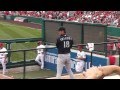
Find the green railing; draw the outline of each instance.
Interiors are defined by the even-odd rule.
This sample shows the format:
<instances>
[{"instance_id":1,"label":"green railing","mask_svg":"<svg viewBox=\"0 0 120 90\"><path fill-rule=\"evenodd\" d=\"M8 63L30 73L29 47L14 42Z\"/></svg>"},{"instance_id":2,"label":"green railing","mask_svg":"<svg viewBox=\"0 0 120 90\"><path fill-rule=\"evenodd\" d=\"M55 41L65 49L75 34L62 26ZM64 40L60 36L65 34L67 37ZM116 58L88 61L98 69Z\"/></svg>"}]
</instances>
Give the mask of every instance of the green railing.
<instances>
[{"instance_id":1,"label":"green railing","mask_svg":"<svg viewBox=\"0 0 120 90\"><path fill-rule=\"evenodd\" d=\"M120 37L120 28L118 27L109 27L111 26L107 27L107 35L115 37Z\"/></svg>"},{"instance_id":2,"label":"green railing","mask_svg":"<svg viewBox=\"0 0 120 90\"><path fill-rule=\"evenodd\" d=\"M26 66L33 65L37 64L34 59L32 60L27 60L26 57L26 53L29 51L35 51L37 49L26 49L24 50L9 50L6 52L10 53L19 52L23 52L23 60L19 62L17 60L16 62L14 61L15 62L9 61L7 64L7 68L21 67L23 67L23 79L25 79L26 67ZM2 67L2 65L0 65L0 70ZM1 51L1 53L2 53L2 52Z\"/></svg>"},{"instance_id":3,"label":"green railing","mask_svg":"<svg viewBox=\"0 0 120 90\"><path fill-rule=\"evenodd\" d=\"M23 79L25 79L26 67L26 66L33 65L37 65L36 61L35 63L35 58L31 60L27 60L26 57L27 53L30 51L36 52L34 51L38 50L36 48L32 48L30 49L16 50L9 50L5 52L9 53L22 52L23 53L23 57L22 61L17 62L19 61L15 60L17 61L9 61L7 64L7 70L9 68L22 67L23 67ZM45 51L48 49L52 49L55 47L48 47L43 49L45 49ZM0 69L2 69L2 65L0 65ZM2 52L0 52L0 53L4 53ZM37 56L37 53L36 54Z\"/></svg>"},{"instance_id":4,"label":"green railing","mask_svg":"<svg viewBox=\"0 0 120 90\"><path fill-rule=\"evenodd\" d=\"M21 44L21 45L27 44L28 43L28 44L31 44L32 42L35 42L36 43L37 41L39 41L39 40L43 40L42 38L24 38L23 40L21 37L20 39L13 39L13 40L0 40L0 42L2 42L6 44L6 48L7 48L7 50L11 50L11 48L12 48L13 51L15 48L18 47L17 49L21 49L21 48L19 48L19 45ZM11 52L8 53L8 62L12 61L10 59L11 59ZM18 53L16 55L22 55L21 53ZM15 45L16 47L11 47ZM14 57L15 54L12 55ZM21 43L19 44L19 43ZM22 43L24 43L22 44ZM14 44L14 45L13 44ZM16 45L15 44L16 44ZM29 47L30 48L30 47ZM31 53L30 53L31 54ZM17 56L16 56L17 57Z\"/></svg>"},{"instance_id":5,"label":"green railing","mask_svg":"<svg viewBox=\"0 0 120 90\"><path fill-rule=\"evenodd\" d=\"M1 40L0 41L1 42L9 44L10 43L18 43L31 42L35 42L39 40L42 40L42 38L16 38L18 39L13 39Z\"/></svg>"}]
</instances>

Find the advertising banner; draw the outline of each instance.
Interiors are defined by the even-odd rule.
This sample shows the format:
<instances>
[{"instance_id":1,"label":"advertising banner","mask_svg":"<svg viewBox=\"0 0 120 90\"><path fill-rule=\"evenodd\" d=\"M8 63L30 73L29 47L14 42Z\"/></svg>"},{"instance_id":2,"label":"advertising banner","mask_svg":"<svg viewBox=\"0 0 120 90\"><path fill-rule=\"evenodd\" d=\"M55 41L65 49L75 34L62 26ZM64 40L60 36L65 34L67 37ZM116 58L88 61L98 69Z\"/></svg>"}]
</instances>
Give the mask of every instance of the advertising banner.
<instances>
[{"instance_id":1,"label":"advertising banner","mask_svg":"<svg viewBox=\"0 0 120 90\"><path fill-rule=\"evenodd\" d=\"M51 49L48 49L45 56L45 68L55 71L56 71L57 61L57 55L58 57L57 49L55 48ZM106 57L101 55L97 55L93 54L92 57L92 66L103 66L107 65L107 58ZM71 50L71 68L74 73L75 71L75 69L76 61L74 60L77 54L77 50ZM85 69L91 68L90 67L91 61L90 63L91 59L91 57L90 53L87 53L86 51L86 53L87 57L86 55L85 65ZM65 67L63 70L63 73L66 73Z\"/></svg>"}]
</instances>

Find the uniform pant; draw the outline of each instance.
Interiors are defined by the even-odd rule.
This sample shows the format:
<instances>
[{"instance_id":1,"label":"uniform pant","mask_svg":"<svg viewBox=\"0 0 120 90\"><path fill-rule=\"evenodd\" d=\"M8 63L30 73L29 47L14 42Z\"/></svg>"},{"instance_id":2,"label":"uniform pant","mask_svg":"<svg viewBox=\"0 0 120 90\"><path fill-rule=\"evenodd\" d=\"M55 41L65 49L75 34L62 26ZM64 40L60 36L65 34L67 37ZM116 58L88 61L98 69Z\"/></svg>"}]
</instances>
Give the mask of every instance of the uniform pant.
<instances>
[{"instance_id":1,"label":"uniform pant","mask_svg":"<svg viewBox=\"0 0 120 90\"><path fill-rule=\"evenodd\" d=\"M44 67L44 54L38 54L35 60L41 67L42 70Z\"/></svg>"},{"instance_id":2,"label":"uniform pant","mask_svg":"<svg viewBox=\"0 0 120 90\"><path fill-rule=\"evenodd\" d=\"M2 64L3 72L4 75L6 71L6 62L5 64L4 59L0 59L0 63Z\"/></svg>"},{"instance_id":3,"label":"uniform pant","mask_svg":"<svg viewBox=\"0 0 120 90\"><path fill-rule=\"evenodd\" d=\"M61 78L62 71L65 64L65 67L67 71L70 76L71 79L73 79L73 73L71 69L71 65L70 54L58 54L57 63L57 73L56 78L59 79Z\"/></svg>"},{"instance_id":4,"label":"uniform pant","mask_svg":"<svg viewBox=\"0 0 120 90\"><path fill-rule=\"evenodd\" d=\"M82 60L81 60L78 62L77 63L75 67L76 72L82 72L85 65L85 62Z\"/></svg>"}]
</instances>

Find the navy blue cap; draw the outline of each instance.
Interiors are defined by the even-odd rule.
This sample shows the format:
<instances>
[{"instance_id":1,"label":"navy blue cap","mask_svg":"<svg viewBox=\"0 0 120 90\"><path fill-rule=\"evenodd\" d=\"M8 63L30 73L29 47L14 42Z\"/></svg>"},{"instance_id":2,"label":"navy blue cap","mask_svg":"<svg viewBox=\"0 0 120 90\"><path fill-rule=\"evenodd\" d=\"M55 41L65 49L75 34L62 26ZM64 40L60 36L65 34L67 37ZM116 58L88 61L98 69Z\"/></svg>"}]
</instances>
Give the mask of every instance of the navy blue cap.
<instances>
[{"instance_id":1,"label":"navy blue cap","mask_svg":"<svg viewBox=\"0 0 120 90\"><path fill-rule=\"evenodd\" d=\"M60 31L66 31L65 28L66 27L61 27L57 30Z\"/></svg>"}]
</instances>

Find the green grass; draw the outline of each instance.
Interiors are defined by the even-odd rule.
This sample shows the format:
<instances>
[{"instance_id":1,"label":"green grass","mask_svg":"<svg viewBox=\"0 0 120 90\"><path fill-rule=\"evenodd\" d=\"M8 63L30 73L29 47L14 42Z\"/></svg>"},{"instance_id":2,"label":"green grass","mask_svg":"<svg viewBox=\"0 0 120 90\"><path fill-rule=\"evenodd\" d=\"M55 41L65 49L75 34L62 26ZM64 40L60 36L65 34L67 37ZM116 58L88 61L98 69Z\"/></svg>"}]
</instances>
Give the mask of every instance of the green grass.
<instances>
[{"instance_id":1,"label":"green grass","mask_svg":"<svg viewBox=\"0 0 120 90\"><path fill-rule=\"evenodd\" d=\"M12 46L12 50L16 50L25 49L36 48L36 42L31 42L27 43L13 43ZM23 57L23 52L21 51L19 52L15 52L11 53L11 61L17 61L15 60L22 61L23 61L24 55ZM26 53L26 57L27 61L29 59L35 59L36 55L37 55L35 50L33 51L27 51Z\"/></svg>"},{"instance_id":2,"label":"green grass","mask_svg":"<svg viewBox=\"0 0 120 90\"><path fill-rule=\"evenodd\" d=\"M49 70L38 70L40 71L36 71L26 72L25 79L29 79L42 78L52 77L55 76L56 72ZM23 73L9 73L8 76L12 76L16 79L23 79Z\"/></svg>"},{"instance_id":3,"label":"green grass","mask_svg":"<svg viewBox=\"0 0 120 90\"><path fill-rule=\"evenodd\" d=\"M0 39L8 39L23 38L37 38L41 37L41 33L40 29L29 28L24 26L16 25L10 23L4 22L0 22Z\"/></svg>"},{"instance_id":4,"label":"green grass","mask_svg":"<svg viewBox=\"0 0 120 90\"><path fill-rule=\"evenodd\" d=\"M41 30L39 29L31 28L23 26L10 23L6 22L1 22L0 20L0 40L8 40L12 39L25 38L40 38L42 33L41 34ZM13 50L28 49L32 48L36 48L37 45L36 42L30 42L26 43L12 43L11 45L11 49ZM15 53L11 53L11 61L14 61L19 60L17 61L23 60L23 52L13 52ZM33 59L37 56L36 55L35 51L29 51L31 52L27 52L26 59Z\"/></svg>"}]
</instances>

